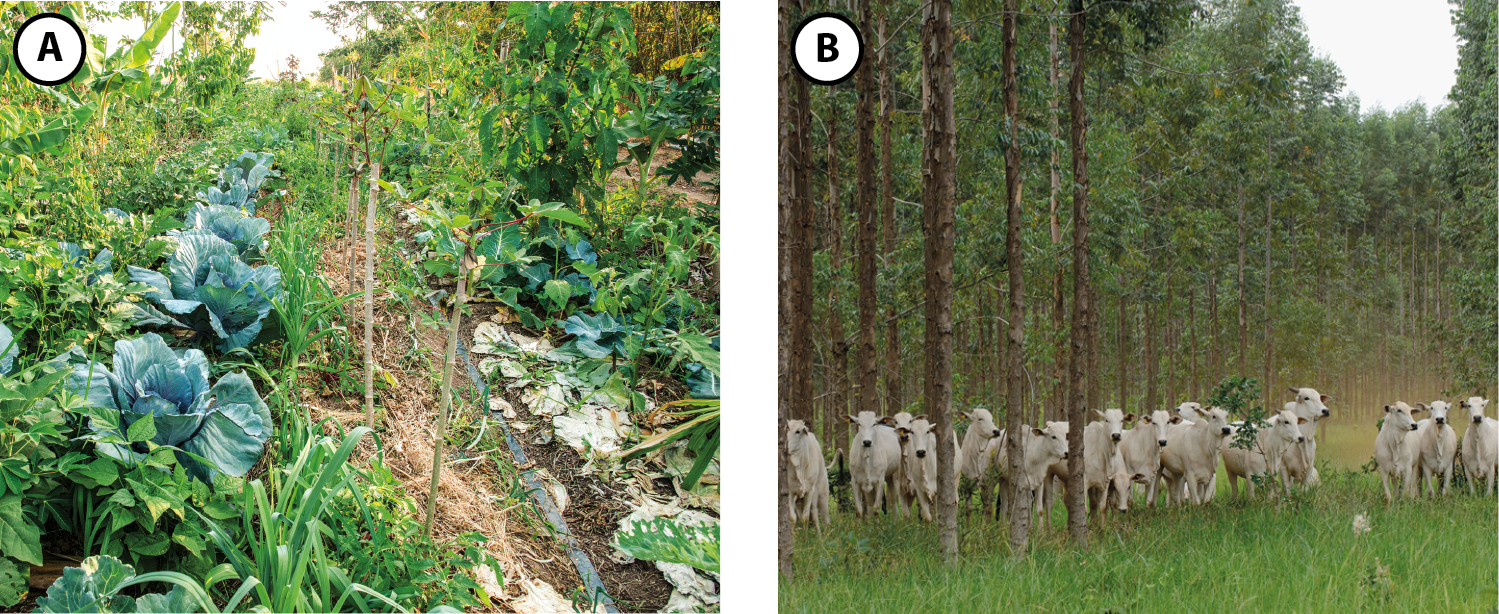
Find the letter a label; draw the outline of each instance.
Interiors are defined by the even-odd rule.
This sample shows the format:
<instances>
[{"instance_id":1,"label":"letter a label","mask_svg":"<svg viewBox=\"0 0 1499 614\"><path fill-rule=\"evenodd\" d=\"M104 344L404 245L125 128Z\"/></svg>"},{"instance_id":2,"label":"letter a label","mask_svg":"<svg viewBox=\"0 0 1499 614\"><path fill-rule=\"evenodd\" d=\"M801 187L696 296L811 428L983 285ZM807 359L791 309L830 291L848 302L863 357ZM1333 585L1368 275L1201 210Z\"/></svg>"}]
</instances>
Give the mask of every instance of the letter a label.
<instances>
[{"instance_id":1,"label":"letter a label","mask_svg":"<svg viewBox=\"0 0 1499 614\"><path fill-rule=\"evenodd\" d=\"M28 80L43 86L54 86L67 82L81 70L89 46L81 28L66 16L55 13L41 13L28 18L16 32L12 48L12 56L21 72Z\"/></svg>"}]
</instances>

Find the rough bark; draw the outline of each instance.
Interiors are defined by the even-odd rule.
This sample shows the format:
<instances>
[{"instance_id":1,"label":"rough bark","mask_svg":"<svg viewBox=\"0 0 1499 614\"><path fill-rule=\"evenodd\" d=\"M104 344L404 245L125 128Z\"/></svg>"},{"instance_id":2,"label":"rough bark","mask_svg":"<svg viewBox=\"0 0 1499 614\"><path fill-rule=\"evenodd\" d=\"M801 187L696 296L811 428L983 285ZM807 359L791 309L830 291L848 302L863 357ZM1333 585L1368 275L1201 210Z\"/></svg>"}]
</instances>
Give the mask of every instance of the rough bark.
<instances>
[{"instance_id":1,"label":"rough bark","mask_svg":"<svg viewBox=\"0 0 1499 614\"><path fill-rule=\"evenodd\" d=\"M814 213L811 184L813 151L810 116L810 95L808 82L793 71L784 77L796 98L786 100L786 118L783 128L786 132L784 159L789 177L788 190L788 238L779 244L789 251L790 265L788 289L793 317L788 320L791 368L787 374L789 381L788 416L814 425L813 350L811 319L808 315L813 313L812 272Z\"/></svg>"},{"instance_id":2,"label":"rough bark","mask_svg":"<svg viewBox=\"0 0 1499 614\"><path fill-rule=\"evenodd\" d=\"M1271 281L1271 241L1272 229L1271 225L1273 208L1271 187L1269 182L1272 162L1271 138L1267 132L1265 142L1265 151L1267 159L1267 177L1265 199L1266 224L1264 242L1265 264L1262 276L1264 283L1264 298L1262 306L1264 320L1263 353L1263 390L1273 390L1272 367L1273 338L1272 333L1272 306L1270 293Z\"/></svg>"},{"instance_id":3,"label":"rough bark","mask_svg":"<svg viewBox=\"0 0 1499 614\"><path fill-rule=\"evenodd\" d=\"M893 194L892 137L890 77L885 35L886 17L882 16L879 23L879 38L881 47L878 57L878 68L880 75L880 122L882 130L881 139L881 167L885 252L887 258L891 258L897 247L897 226ZM887 414L903 411L902 369L898 319L896 315L894 301L887 301L886 334L886 359L885 369Z\"/></svg>"},{"instance_id":4,"label":"rough bark","mask_svg":"<svg viewBox=\"0 0 1499 614\"><path fill-rule=\"evenodd\" d=\"M1141 412L1153 411L1158 405L1159 376L1158 378L1159 357L1156 352L1158 331L1156 319L1155 299L1148 294L1141 303L1144 325L1144 364L1145 396L1143 404L1140 408Z\"/></svg>"},{"instance_id":5,"label":"rough bark","mask_svg":"<svg viewBox=\"0 0 1499 614\"><path fill-rule=\"evenodd\" d=\"M1003 38L1002 64L1003 68L1003 97L1009 145L1004 153L1007 212L1006 252L1008 261L1009 329L1007 343L1008 363L1005 370L1008 375L1007 398L1007 433L1018 434L1021 430L1023 406L1024 322L1023 267L1020 237L1021 229L1019 148L1017 135L1018 113L1018 87L1016 71L1016 59L1018 40L1016 19L1017 0L1006 0L1002 22ZM1018 555L1026 553L1030 518L1029 489L1022 487L1019 480L1010 480L1013 487L1008 497L1010 543L1012 552ZM1010 445L1007 450L1010 476L1020 476L1023 471L1023 445Z\"/></svg>"},{"instance_id":6,"label":"rough bark","mask_svg":"<svg viewBox=\"0 0 1499 614\"><path fill-rule=\"evenodd\" d=\"M1063 331L1065 323L1064 278L1067 262L1059 256L1052 256L1051 263L1053 268L1051 313L1054 343L1058 346L1053 367L1054 383L1050 402L1046 414L1047 419L1057 421L1062 420L1065 402L1068 353L1065 335ZM1058 29L1055 21L1048 18L1049 61L1048 79L1051 89L1049 103L1051 136L1054 143L1060 141L1060 93L1058 87L1059 74ZM1062 235L1058 212L1060 192L1060 181L1058 148L1050 147L1049 159L1050 190L1049 194L1050 232L1054 251L1060 253L1062 244Z\"/></svg>"},{"instance_id":7,"label":"rough bark","mask_svg":"<svg viewBox=\"0 0 1499 614\"><path fill-rule=\"evenodd\" d=\"M1207 381L1204 391L1204 396L1215 388L1220 378L1221 370L1219 347L1219 334L1221 330L1218 318L1217 289L1217 284L1219 273L1215 263L1208 279L1208 309L1210 317L1210 327L1207 341L1209 351L1207 369ZM1193 401L1201 402L1194 397Z\"/></svg>"},{"instance_id":8,"label":"rough bark","mask_svg":"<svg viewBox=\"0 0 1499 614\"><path fill-rule=\"evenodd\" d=\"M832 335L832 362L826 365L827 373L825 380L834 416L841 416L849 413L847 393L847 357L849 344L845 335L841 306L841 293L836 274L827 305ZM837 270L841 270L843 258L843 209L840 201L837 147L838 133L838 112L835 87L829 87L829 131L827 157L828 183L828 201L826 206L830 255L830 261ZM836 448L847 454L848 427L845 421L837 420Z\"/></svg>"},{"instance_id":9,"label":"rough bark","mask_svg":"<svg viewBox=\"0 0 1499 614\"><path fill-rule=\"evenodd\" d=\"M924 89L930 93L924 99L923 123L926 135L923 165L923 211L926 233L924 251L926 300L926 371L924 398L926 411L933 419L937 436L938 492L937 513L942 554L949 562L957 557L957 540L954 441L944 434L952 431L952 347L953 250L955 239L954 206L956 144L956 121L953 100L953 74L950 0L933 0L924 12L921 33Z\"/></svg>"},{"instance_id":10,"label":"rough bark","mask_svg":"<svg viewBox=\"0 0 1499 614\"><path fill-rule=\"evenodd\" d=\"M365 400L367 420L367 426L374 429L374 376L373 343L373 311L374 279L373 271L375 232L375 212L380 174L380 163L372 163L367 209L365 217L365 275L364 300Z\"/></svg>"},{"instance_id":11,"label":"rough bark","mask_svg":"<svg viewBox=\"0 0 1499 614\"><path fill-rule=\"evenodd\" d=\"M777 469L778 493L776 501L777 515L778 570L784 579L792 575L793 536L789 504L790 495L787 481L786 434L790 398L792 394L791 337L788 322L794 319L792 312L793 304L787 291L792 278L793 258L786 246L791 243L792 191L795 184L792 158L793 150L790 135L793 123L801 118L792 116L788 91L793 80L789 59L789 30L792 17L791 0L780 0L778 7L778 158L778 239L782 249L778 250L778 282L783 290L778 296L778 366Z\"/></svg>"},{"instance_id":12,"label":"rough bark","mask_svg":"<svg viewBox=\"0 0 1499 614\"><path fill-rule=\"evenodd\" d=\"M855 352L857 407L878 411L879 406L875 340L877 316L875 294L876 277L875 258L877 227L877 191L875 175L875 134L873 104L876 95L873 76L873 61L863 61L855 72L856 104L855 108L857 184L856 188L858 317L858 338ZM859 21L864 32L871 32L870 0L862 0L859 4Z\"/></svg>"},{"instance_id":13,"label":"rough bark","mask_svg":"<svg viewBox=\"0 0 1499 614\"><path fill-rule=\"evenodd\" d=\"M1238 327L1239 337L1238 360L1238 371L1236 375L1242 376L1246 374L1247 346L1247 325L1245 295L1245 216L1243 189L1240 187L1238 193Z\"/></svg>"},{"instance_id":14,"label":"rough bark","mask_svg":"<svg viewBox=\"0 0 1499 614\"><path fill-rule=\"evenodd\" d=\"M1119 392L1119 398L1118 405L1121 410L1128 411L1128 362L1131 350L1130 345L1128 315L1128 298L1126 294L1121 292L1118 298L1118 346L1117 357L1118 363L1117 372Z\"/></svg>"},{"instance_id":15,"label":"rough bark","mask_svg":"<svg viewBox=\"0 0 1499 614\"><path fill-rule=\"evenodd\" d=\"M1085 34L1087 16L1081 0L1070 0L1069 47L1072 71L1069 83L1069 96L1073 181L1073 210L1074 228L1073 247L1074 295L1071 331L1071 355L1077 357L1088 356L1091 349L1090 330L1093 326L1090 290L1088 204L1089 181L1087 171L1085 84L1086 52ZM1084 463L1083 432L1087 374L1082 360L1072 360L1070 369L1068 419L1073 426L1068 433L1069 456L1068 469L1070 481L1074 486L1083 484ZM1086 548L1087 538L1084 488L1074 487L1067 490L1066 502L1069 532L1078 546Z\"/></svg>"},{"instance_id":16,"label":"rough bark","mask_svg":"<svg viewBox=\"0 0 1499 614\"><path fill-rule=\"evenodd\" d=\"M1189 335L1187 351L1189 360L1188 373L1187 400L1194 401L1198 398L1198 389L1199 384L1197 367L1198 347L1197 329L1195 313L1195 301L1196 287L1194 283L1187 283L1188 313L1188 327Z\"/></svg>"}]
</instances>

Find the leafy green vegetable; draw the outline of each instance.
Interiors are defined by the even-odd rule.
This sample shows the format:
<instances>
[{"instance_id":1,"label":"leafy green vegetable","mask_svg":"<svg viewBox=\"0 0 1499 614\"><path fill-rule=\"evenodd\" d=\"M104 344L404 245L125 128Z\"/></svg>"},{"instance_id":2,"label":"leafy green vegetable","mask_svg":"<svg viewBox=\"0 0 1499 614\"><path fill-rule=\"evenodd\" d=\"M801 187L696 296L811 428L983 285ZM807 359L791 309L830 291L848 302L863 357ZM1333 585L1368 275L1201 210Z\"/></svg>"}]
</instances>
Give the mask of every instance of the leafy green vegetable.
<instances>
[{"instance_id":1,"label":"leafy green vegetable","mask_svg":"<svg viewBox=\"0 0 1499 614\"><path fill-rule=\"evenodd\" d=\"M577 335L577 348L590 358L605 358L616 352L622 357L630 357L625 343L630 335L630 327L617 321L607 312L594 315L576 314L568 318L563 325L566 333Z\"/></svg>"},{"instance_id":2,"label":"leafy green vegetable","mask_svg":"<svg viewBox=\"0 0 1499 614\"><path fill-rule=\"evenodd\" d=\"M256 204L254 196L265 179L279 174L270 168L274 155L269 153L244 152L234 161L226 164L220 173L217 185L198 193L198 197L209 204L235 207L241 210L247 215L254 215Z\"/></svg>"},{"instance_id":3,"label":"leafy green vegetable","mask_svg":"<svg viewBox=\"0 0 1499 614\"><path fill-rule=\"evenodd\" d=\"M228 373L210 388L208 378L210 366L205 355L195 348L176 353L156 333L148 333L135 340L123 340L116 343L112 370L91 362L73 365L73 374L82 376L89 370L103 375L104 391L89 391L89 398L99 406L91 414L90 427L94 434L85 437L96 441L100 452L130 465L148 462L149 444L173 447L178 461L192 476L210 484L219 471L239 478L256 463L272 430L271 413L244 372ZM70 388L82 377L64 383ZM198 459L210 461L215 467L209 467ZM80 395L84 390L69 388Z\"/></svg>"},{"instance_id":4,"label":"leafy green vegetable","mask_svg":"<svg viewBox=\"0 0 1499 614\"><path fill-rule=\"evenodd\" d=\"M11 559L7 557L0 557L0 607L8 607L20 602L23 597L28 593L28 584L31 567L18 565Z\"/></svg>"},{"instance_id":5,"label":"leafy green vegetable","mask_svg":"<svg viewBox=\"0 0 1499 614\"><path fill-rule=\"evenodd\" d=\"M171 278L154 271L133 266L127 267L132 281L147 284L153 289L146 294L150 304L134 304L135 325L169 325L196 330L201 334L213 333L220 341L217 348L224 352L245 347L256 341L273 306L271 299L280 297L280 269L274 266L249 267L238 258L238 252L232 244L211 234L185 234L179 238L179 246L168 262Z\"/></svg>"},{"instance_id":6,"label":"leafy green vegetable","mask_svg":"<svg viewBox=\"0 0 1499 614\"><path fill-rule=\"evenodd\" d=\"M0 374L4 374L9 372L14 364L14 360L19 354L18 342L15 338L11 330L4 324L0 322Z\"/></svg>"},{"instance_id":7,"label":"leafy green vegetable","mask_svg":"<svg viewBox=\"0 0 1499 614\"><path fill-rule=\"evenodd\" d=\"M83 612L135 612L136 600L128 596L114 594L123 584L135 576L134 568L109 555L96 555L86 559L77 567L67 567L62 576L48 590L46 596L37 599L37 612L52 613Z\"/></svg>"},{"instance_id":8,"label":"leafy green vegetable","mask_svg":"<svg viewBox=\"0 0 1499 614\"><path fill-rule=\"evenodd\" d=\"M197 203L188 213L185 219L188 230L177 233L168 233L177 236L200 234L211 234L232 244L237 249L242 261L252 262L261 258L269 243L262 238L270 231L270 223L267 219L248 216L237 208L219 205L204 206Z\"/></svg>"},{"instance_id":9,"label":"leafy green vegetable","mask_svg":"<svg viewBox=\"0 0 1499 614\"><path fill-rule=\"evenodd\" d=\"M644 521L635 521L615 534L615 547L637 559L680 563L715 573L720 573L719 538L719 527L716 523L708 526L688 526L665 517L659 517Z\"/></svg>"}]
</instances>

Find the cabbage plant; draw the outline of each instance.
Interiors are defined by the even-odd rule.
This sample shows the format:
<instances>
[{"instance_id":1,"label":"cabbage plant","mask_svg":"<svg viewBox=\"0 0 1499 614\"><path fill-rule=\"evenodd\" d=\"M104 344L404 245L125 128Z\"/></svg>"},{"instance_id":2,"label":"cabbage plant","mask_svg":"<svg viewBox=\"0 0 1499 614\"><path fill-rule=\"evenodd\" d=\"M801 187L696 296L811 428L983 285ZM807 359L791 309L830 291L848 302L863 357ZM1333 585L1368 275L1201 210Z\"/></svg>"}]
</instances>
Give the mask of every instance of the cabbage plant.
<instances>
[{"instance_id":1,"label":"cabbage plant","mask_svg":"<svg viewBox=\"0 0 1499 614\"><path fill-rule=\"evenodd\" d=\"M254 196L265 179L277 175L270 167L273 157L271 153L244 152L234 161L226 164L221 171L217 185L200 192L196 195L208 204L234 207L241 210L247 215L254 215L256 204Z\"/></svg>"},{"instance_id":2,"label":"cabbage plant","mask_svg":"<svg viewBox=\"0 0 1499 614\"><path fill-rule=\"evenodd\" d=\"M269 265L252 268L241 261L234 245L212 234L184 234L178 237L178 248L168 260L169 277L161 273L134 266L127 267L132 281L146 284L152 288L145 293L148 303L134 303L134 325L174 326L196 330L201 335L213 334L218 340L217 348L223 352L246 347L260 335L266 318L273 307L271 300L280 298L280 269Z\"/></svg>"},{"instance_id":3,"label":"cabbage plant","mask_svg":"<svg viewBox=\"0 0 1499 614\"><path fill-rule=\"evenodd\" d=\"M194 234L212 234L234 245L243 261L250 262L260 259L268 247L268 241L263 238L272 229L268 220L247 215L237 208L219 205L207 205L195 204L185 217L187 230L168 232L175 237Z\"/></svg>"},{"instance_id":4,"label":"cabbage plant","mask_svg":"<svg viewBox=\"0 0 1499 614\"><path fill-rule=\"evenodd\" d=\"M71 367L73 375L62 382L66 389L87 399L90 405L105 410L91 412L90 427L100 452L127 463L142 463L150 450L144 441L129 442L142 437L158 446L173 446L179 463L192 475L210 484L219 471L239 478L255 465L272 430L271 413L243 371L226 374L210 387L209 382L210 366L204 353L198 349L172 350L156 333L148 333L139 338L115 342L112 369L86 359L80 353L64 354L53 360ZM132 428L148 416L150 425ZM211 461L211 467L198 459Z\"/></svg>"}]
</instances>

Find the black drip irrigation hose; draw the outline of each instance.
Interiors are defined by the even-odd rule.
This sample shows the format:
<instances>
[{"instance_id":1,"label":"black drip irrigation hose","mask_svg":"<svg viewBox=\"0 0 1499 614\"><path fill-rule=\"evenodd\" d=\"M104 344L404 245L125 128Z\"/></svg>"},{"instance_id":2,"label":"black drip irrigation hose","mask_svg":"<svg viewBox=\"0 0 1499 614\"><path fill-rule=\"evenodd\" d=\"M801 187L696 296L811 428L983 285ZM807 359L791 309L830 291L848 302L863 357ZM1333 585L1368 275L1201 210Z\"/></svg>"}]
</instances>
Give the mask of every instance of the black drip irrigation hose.
<instances>
[{"instance_id":1,"label":"black drip irrigation hose","mask_svg":"<svg viewBox=\"0 0 1499 614\"><path fill-rule=\"evenodd\" d=\"M620 612L607 592L596 569L586 554L578 548L576 538L572 535L544 484L535 476L535 468L520 471L532 496L550 522L554 525L568 547L568 556L573 562L590 598L598 597L608 613L616 614ZM506 443L519 467L527 462L524 452L514 437L505 419L488 408L489 391L487 384L472 363L461 339L457 339L456 354L461 356L469 376L484 400L484 410L489 419L499 424L505 435ZM435 297L429 297L429 301L436 309L441 309Z\"/></svg>"}]
</instances>

